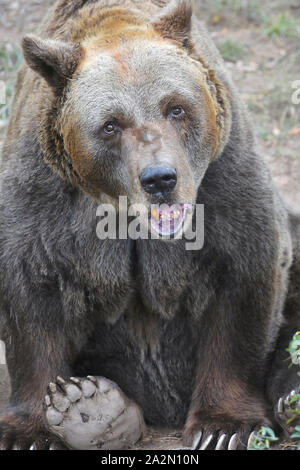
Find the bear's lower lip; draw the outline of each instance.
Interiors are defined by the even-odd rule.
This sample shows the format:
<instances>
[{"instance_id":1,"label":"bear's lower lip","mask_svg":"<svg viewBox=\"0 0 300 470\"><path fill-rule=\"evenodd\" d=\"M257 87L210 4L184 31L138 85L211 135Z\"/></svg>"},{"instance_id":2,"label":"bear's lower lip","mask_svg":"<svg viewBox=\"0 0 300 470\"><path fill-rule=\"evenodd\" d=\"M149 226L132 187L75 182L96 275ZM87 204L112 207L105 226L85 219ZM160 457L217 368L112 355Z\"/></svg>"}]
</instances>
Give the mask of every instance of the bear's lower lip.
<instances>
[{"instance_id":1,"label":"bear's lower lip","mask_svg":"<svg viewBox=\"0 0 300 470\"><path fill-rule=\"evenodd\" d=\"M192 212L193 205L190 202L185 204L175 204L171 206L164 205L162 206L157 205L151 206L151 210L149 216L150 223L152 228L159 236L166 237L171 237L177 234L183 226L187 216L187 214Z\"/></svg>"}]
</instances>

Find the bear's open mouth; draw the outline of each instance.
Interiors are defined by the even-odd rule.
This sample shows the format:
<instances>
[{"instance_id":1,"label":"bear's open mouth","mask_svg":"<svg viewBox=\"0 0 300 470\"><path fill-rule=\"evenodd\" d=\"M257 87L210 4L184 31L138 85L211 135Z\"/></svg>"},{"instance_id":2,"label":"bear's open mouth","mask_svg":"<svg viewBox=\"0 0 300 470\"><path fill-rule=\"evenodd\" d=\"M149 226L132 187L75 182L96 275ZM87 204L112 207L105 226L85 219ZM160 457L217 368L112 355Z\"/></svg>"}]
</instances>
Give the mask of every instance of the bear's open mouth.
<instances>
[{"instance_id":1,"label":"bear's open mouth","mask_svg":"<svg viewBox=\"0 0 300 470\"><path fill-rule=\"evenodd\" d=\"M186 203L184 204L175 204L171 206L165 205L152 205L151 210L149 214L149 218L152 229L160 236L168 237L172 237L176 235L183 227L186 220L188 214L192 214L193 210L193 203Z\"/></svg>"}]
</instances>

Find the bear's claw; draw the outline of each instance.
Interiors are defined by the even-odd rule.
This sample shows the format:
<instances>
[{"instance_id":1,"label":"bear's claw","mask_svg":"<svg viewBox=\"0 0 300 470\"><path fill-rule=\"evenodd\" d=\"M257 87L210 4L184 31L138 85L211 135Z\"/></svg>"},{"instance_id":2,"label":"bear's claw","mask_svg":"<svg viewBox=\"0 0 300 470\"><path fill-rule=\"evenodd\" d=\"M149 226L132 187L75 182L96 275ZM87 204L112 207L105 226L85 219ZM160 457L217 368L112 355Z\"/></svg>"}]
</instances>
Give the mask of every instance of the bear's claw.
<instances>
[{"instance_id":1,"label":"bear's claw","mask_svg":"<svg viewBox=\"0 0 300 470\"><path fill-rule=\"evenodd\" d=\"M279 399L276 406L275 413L277 420L283 429L288 435L293 432L294 428L300 421L300 387L299 390L293 390L286 396Z\"/></svg>"},{"instance_id":2,"label":"bear's claw","mask_svg":"<svg viewBox=\"0 0 300 470\"><path fill-rule=\"evenodd\" d=\"M228 434L223 432L215 433L205 433L200 431L196 436L191 447L186 447L177 450L241 450L241 449L245 450L249 448L254 437L256 433L256 431L251 432L248 437L247 444L243 443L240 437L237 433L232 434Z\"/></svg>"}]
</instances>

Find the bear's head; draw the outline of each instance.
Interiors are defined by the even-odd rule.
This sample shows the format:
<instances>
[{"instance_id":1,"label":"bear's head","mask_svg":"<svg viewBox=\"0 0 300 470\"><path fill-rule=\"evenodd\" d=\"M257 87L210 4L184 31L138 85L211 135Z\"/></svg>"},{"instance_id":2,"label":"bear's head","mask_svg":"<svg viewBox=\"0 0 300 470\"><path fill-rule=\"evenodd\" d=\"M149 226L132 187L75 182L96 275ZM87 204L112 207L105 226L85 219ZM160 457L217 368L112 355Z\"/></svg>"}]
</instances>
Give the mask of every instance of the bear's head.
<instances>
[{"instance_id":1,"label":"bear's head","mask_svg":"<svg viewBox=\"0 0 300 470\"><path fill-rule=\"evenodd\" d=\"M25 37L23 43L24 55L29 66L44 78L43 87L51 105L41 104L39 114L40 138L46 161L64 178L79 186L96 200L101 201L104 194L116 202L119 196L128 196L129 202L147 205L166 203L180 208L175 215L180 226L186 213L181 207L195 202L198 188L210 162L221 154L228 139L230 124L230 109L225 89L208 66L196 53L192 39L192 8L190 0L174 0L150 23L135 13L116 8L106 9L86 7L73 19L69 21L70 39L42 39L32 36ZM162 216L174 217L174 213L159 212L155 213L158 233Z\"/></svg>"}]
</instances>

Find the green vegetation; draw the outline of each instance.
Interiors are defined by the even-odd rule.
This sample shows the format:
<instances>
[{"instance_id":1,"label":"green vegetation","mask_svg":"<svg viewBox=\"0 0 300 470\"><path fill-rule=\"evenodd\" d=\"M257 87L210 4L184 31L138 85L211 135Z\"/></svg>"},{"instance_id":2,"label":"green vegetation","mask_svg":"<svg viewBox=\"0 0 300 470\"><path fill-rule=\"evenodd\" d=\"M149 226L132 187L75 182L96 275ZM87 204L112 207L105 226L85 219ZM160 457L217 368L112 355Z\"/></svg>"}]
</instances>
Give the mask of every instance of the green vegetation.
<instances>
[{"instance_id":1,"label":"green vegetation","mask_svg":"<svg viewBox=\"0 0 300 470\"><path fill-rule=\"evenodd\" d=\"M241 19L248 21L260 21L261 15L260 13L261 9L261 3L257 0L216 0L208 2L206 0L199 2L198 12L201 17L205 12L209 22L213 24L227 23L229 18L231 26L234 28L239 26ZM195 2L197 8L197 2Z\"/></svg>"},{"instance_id":2,"label":"green vegetation","mask_svg":"<svg viewBox=\"0 0 300 470\"><path fill-rule=\"evenodd\" d=\"M269 36L280 36L294 38L300 38L300 22L293 17L289 12L286 12L271 16L271 18L263 17L264 29L265 34Z\"/></svg>"},{"instance_id":3,"label":"green vegetation","mask_svg":"<svg viewBox=\"0 0 300 470\"><path fill-rule=\"evenodd\" d=\"M218 45L219 50L221 54L225 61L234 62L236 62L241 59L247 55L248 51L245 47L240 44L239 43L228 40L226 40L226 41Z\"/></svg>"},{"instance_id":4,"label":"green vegetation","mask_svg":"<svg viewBox=\"0 0 300 470\"><path fill-rule=\"evenodd\" d=\"M2 46L1 48L0 46L0 73L2 72L6 72L14 71L16 68L20 63L22 59L22 55L20 50L18 49L14 49L11 47L6 46L6 47Z\"/></svg>"},{"instance_id":5,"label":"green vegetation","mask_svg":"<svg viewBox=\"0 0 300 470\"><path fill-rule=\"evenodd\" d=\"M287 351L290 355L290 368L291 366L296 365L300 366L300 331L296 332L288 346ZM298 372L299 377L300 376L300 372Z\"/></svg>"},{"instance_id":6,"label":"green vegetation","mask_svg":"<svg viewBox=\"0 0 300 470\"><path fill-rule=\"evenodd\" d=\"M6 104L0 106L0 121L7 121L9 114L9 110L11 102L14 92L15 78L16 72L22 60L21 50L7 46L6 47L2 46L0 49L0 79L5 81L6 89Z\"/></svg>"},{"instance_id":7,"label":"green vegetation","mask_svg":"<svg viewBox=\"0 0 300 470\"><path fill-rule=\"evenodd\" d=\"M272 429L268 427L261 427L259 431L255 434L249 446L249 450L268 450L274 442L279 441ZM300 366L300 332L296 332L289 344L288 348L286 349L290 356L289 359L290 363L289 367L295 366ZM295 419L299 417L300 413L300 408L293 409L292 405L297 402L300 402L300 394L296 394L289 402L289 406L292 407L287 411L290 413L291 417L286 421L289 426ZM298 450L300 450L300 424L294 427L294 432L290 436L291 439L295 441ZM298 374L300 377L300 370Z\"/></svg>"},{"instance_id":8,"label":"green vegetation","mask_svg":"<svg viewBox=\"0 0 300 470\"><path fill-rule=\"evenodd\" d=\"M255 434L250 444L250 446L248 450L266 450L270 449L272 443L278 441L278 439L275 434L273 430L269 427L261 427L259 431Z\"/></svg>"},{"instance_id":9,"label":"green vegetation","mask_svg":"<svg viewBox=\"0 0 300 470\"><path fill-rule=\"evenodd\" d=\"M290 355L290 367L295 365L300 367L300 332L297 332L293 337L287 349ZM292 408L293 403L300 402L300 394L297 394L290 400L289 405L290 407L289 412L291 416L286 424L291 424L295 419L299 418L300 414L300 410L297 406L296 410ZM300 424L295 427L295 432L291 434L291 438L296 441L297 445L297 449L300 450ZM298 374L300 378L300 370Z\"/></svg>"},{"instance_id":10,"label":"green vegetation","mask_svg":"<svg viewBox=\"0 0 300 470\"><path fill-rule=\"evenodd\" d=\"M298 443L297 448L297 450L300 450L300 426L296 426L295 429L296 433L295 431L291 436L292 439L296 439Z\"/></svg>"}]
</instances>

